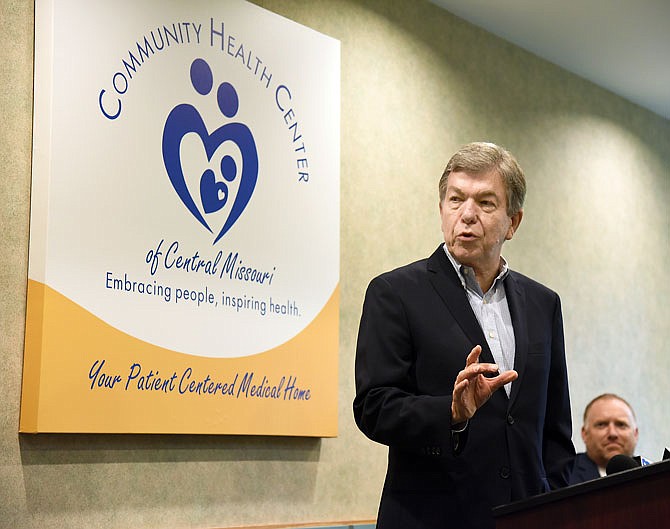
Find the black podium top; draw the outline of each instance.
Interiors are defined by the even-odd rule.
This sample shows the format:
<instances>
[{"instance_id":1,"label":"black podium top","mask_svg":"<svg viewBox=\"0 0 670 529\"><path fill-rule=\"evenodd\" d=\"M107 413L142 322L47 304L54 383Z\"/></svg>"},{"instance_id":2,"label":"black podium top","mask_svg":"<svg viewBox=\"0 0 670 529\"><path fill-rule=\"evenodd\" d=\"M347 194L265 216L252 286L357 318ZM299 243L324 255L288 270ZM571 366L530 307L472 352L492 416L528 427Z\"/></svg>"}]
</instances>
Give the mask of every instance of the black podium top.
<instances>
[{"instance_id":1,"label":"black podium top","mask_svg":"<svg viewBox=\"0 0 670 529\"><path fill-rule=\"evenodd\" d=\"M492 510L495 518L500 518L526 511L534 511L545 508L556 502L567 502L572 503L571 499L579 497L590 498L602 494L608 495L611 488L613 492L617 489L634 485L638 482L655 481L654 477L667 473L668 482L670 482L670 459L645 466L628 470L547 493L531 497L527 499L496 507ZM666 496L664 503L670 506L670 487L662 487L660 491L657 487L653 489L654 495L658 494Z\"/></svg>"}]
</instances>

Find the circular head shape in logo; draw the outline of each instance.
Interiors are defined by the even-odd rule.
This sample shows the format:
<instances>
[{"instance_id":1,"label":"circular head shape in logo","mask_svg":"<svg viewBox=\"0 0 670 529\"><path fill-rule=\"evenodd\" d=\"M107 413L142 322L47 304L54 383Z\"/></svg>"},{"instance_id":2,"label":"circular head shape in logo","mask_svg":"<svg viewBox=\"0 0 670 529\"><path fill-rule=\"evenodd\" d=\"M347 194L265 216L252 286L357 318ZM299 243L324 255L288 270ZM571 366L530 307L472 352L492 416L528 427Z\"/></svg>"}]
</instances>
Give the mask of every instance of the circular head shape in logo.
<instances>
[{"instance_id":1,"label":"circular head shape in logo","mask_svg":"<svg viewBox=\"0 0 670 529\"><path fill-rule=\"evenodd\" d=\"M183 103L174 107L169 114L164 125L162 143L163 162L171 184L184 205L197 221L215 236L213 244L217 243L239 218L251 199L258 177L258 156L255 141L249 128L241 122L231 122L224 124L210 133L205 124L199 111L191 104ZM217 172L209 167L201 174L199 182L199 197L192 196L187 184L183 168L180 149L183 138L190 133L195 133L200 140L209 161L225 142L234 142L242 155L242 168L240 172L234 159L229 154L222 158ZM212 92L214 81L211 68L205 60L198 58L192 62L190 70L191 85L199 95L206 96ZM230 119L237 114L239 107L238 94L232 84L224 82L219 85L216 95L218 107L222 115ZM230 196L229 184L235 181L238 186L233 203L220 228L211 226L206 217L221 210L228 203Z\"/></svg>"}]
</instances>

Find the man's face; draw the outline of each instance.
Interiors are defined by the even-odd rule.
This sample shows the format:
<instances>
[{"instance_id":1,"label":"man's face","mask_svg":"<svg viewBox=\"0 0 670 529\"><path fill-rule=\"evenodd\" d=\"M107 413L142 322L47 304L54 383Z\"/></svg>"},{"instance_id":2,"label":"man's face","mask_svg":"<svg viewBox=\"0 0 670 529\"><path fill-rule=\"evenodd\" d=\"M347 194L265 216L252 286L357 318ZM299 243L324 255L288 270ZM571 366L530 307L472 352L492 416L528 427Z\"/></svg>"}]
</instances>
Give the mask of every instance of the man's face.
<instances>
[{"instance_id":1,"label":"man's face","mask_svg":"<svg viewBox=\"0 0 670 529\"><path fill-rule=\"evenodd\" d=\"M472 175L465 172L454 172L449 175L445 197L440 204L442 231L449 251L461 264L472 267L477 271L482 270L495 270L499 268L501 249L505 240L511 239L521 220L521 211L512 217L508 216L506 191L501 177L496 170L485 173Z\"/></svg>"},{"instance_id":2,"label":"man's face","mask_svg":"<svg viewBox=\"0 0 670 529\"><path fill-rule=\"evenodd\" d=\"M618 399L605 398L599 400L592 404L582 428L582 438L585 444L588 457L601 467L605 467L610 459L615 455L623 454L629 456L633 455L638 439L638 429L632 413L628 406Z\"/></svg>"}]
</instances>

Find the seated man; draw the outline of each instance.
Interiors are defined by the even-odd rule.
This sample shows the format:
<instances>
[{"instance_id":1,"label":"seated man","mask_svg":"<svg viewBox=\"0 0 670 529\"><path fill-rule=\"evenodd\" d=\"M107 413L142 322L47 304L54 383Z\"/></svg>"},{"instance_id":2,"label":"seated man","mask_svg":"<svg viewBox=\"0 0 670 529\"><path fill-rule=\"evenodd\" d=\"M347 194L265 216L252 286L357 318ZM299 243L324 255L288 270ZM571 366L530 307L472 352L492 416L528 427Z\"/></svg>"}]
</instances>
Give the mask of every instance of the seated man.
<instances>
[{"instance_id":1,"label":"seated man","mask_svg":"<svg viewBox=\"0 0 670 529\"><path fill-rule=\"evenodd\" d=\"M569 475L569 484L571 485L605 476L607 463L613 456L621 454L632 457L638 440L638 430L633 409L624 399L614 394L603 394L592 400L585 408L581 433L587 452L577 454L573 462Z\"/></svg>"}]
</instances>

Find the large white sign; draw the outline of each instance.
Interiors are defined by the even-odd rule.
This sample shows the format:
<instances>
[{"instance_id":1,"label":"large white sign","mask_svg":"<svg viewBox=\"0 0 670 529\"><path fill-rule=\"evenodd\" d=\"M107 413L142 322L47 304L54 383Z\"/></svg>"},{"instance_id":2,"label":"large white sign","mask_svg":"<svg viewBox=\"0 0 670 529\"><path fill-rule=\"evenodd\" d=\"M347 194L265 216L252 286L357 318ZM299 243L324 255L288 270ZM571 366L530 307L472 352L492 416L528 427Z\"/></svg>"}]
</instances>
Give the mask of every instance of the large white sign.
<instances>
[{"instance_id":1,"label":"large white sign","mask_svg":"<svg viewBox=\"0 0 670 529\"><path fill-rule=\"evenodd\" d=\"M86 2L79 0L36 2L35 116L28 311L21 430L26 431L163 431L332 435L336 430L336 386L339 261L339 42L243 1L168 3L157 1ZM123 412L102 426L86 417L96 406ZM186 427L175 425L169 411L178 403L193 415ZM303 416L305 420L265 421L264 402L273 415ZM213 413L244 418L207 426ZM313 422L313 416L326 411L331 420ZM258 416L254 427L247 424L250 410ZM62 407L46 402L57 395Z\"/></svg>"}]
</instances>

